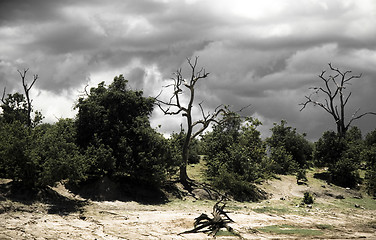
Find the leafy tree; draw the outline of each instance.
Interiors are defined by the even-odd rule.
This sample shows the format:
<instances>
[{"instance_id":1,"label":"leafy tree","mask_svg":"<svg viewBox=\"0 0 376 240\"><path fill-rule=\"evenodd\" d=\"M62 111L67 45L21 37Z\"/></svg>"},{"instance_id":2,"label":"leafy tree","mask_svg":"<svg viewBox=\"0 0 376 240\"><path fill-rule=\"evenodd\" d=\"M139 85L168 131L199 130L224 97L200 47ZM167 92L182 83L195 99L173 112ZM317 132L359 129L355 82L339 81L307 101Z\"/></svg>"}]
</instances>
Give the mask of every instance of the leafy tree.
<instances>
[{"instance_id":1,"label":"leafy tree","mask_svg":"<svg viewBox=\"0 0 376 240\"><path fill-rule=\"evenodd\" d=\"M207 170L207 174L210 176L216 176L219 172L219 168L225 164L227 158L231 153L230 146L239 140L240 134L240 130L242 121L240 117L236 113L232 113L232 112L227 115L225 120L221 124L217 124L213 126L213 131L205 134L202 139L204 151L206 155L207 161L206 163L208 167Z\"/></svg>"},{"instance_id":2,"label":"leafy tree","mask_svg":"<svg viewBox=\"0 0 376 240\"><path fill-rule=\"evenodd\" d=\"M321 138L316 142L315 146L314 157L318 166L327 166L331 178L329 180L338 185L346 187L355 187L360 180L358 170L360 166L361 154L364 148L360 130L356 127L352 127L348 132L345 138L332 131L325 132Z\"/></svg>"},{"instance_id":3,"label":"leafy tree","mask_svg":"<svg viewBox=\"0 0 376 240\"><path fill-rule=\"evenodd\" d=\"M33 134L33 140L31 143L30 149L28 152L30 158L37 169L36 175L37 179L35 181L37 185L42 186L52 185L56 182L65 179L75 182L85 179L88 166L85 156L81 154L77 145L76 144L76 131L73 119L60 119L58 122L52 125L44 124L34 129Z\"/></svg>"},{"instance_id":4,"label":"leafy tree","mask_svg":"<svg viewBox=\"0 0 376 240\"><path fill-rule=\"evenodd\" d=\"M33 162L28 153L30 149L30 144L33 139L27 127L19 121L15 121L11 123L2 123L0 126L0 173L3 175L0 177L8 178L12 179L17 182L22 182L23 185L28 186L33 186L36 181L37 176L36 175L37 167Z\"/></svg>"},{"instance_id":5,"label":"leafy tree","mask_svg":"<svg viewBox=\"0 0 376 240\"><path fill-rule=\"evenodd\" d=\"M270 148L270 154L269 159L271 167L270 167L272 172L274 173L281 174L291 174L297 171L299 167L298 166L297 162L293 159L293 156L289 153L287 151L284 146L279 146L275 147Z\"/></svg>"},{"instance_id":6,"label":"leafy tree","mask_svg":"<svg viewBox=\"0 0 376 240\"><path fill-rule=\"evenodd\" d=\"M266 141L270 148L271 154L271 160L280 166L277 167L279 173L291 173L297 170L295 166L299 168L306 168L308 164L312 159L312 153L313 149L309 141L305 139L305 134L302 135L296 132L296 129L286 125L287 121L282 120L280 125L274 123L274 127L271 129L272 133L272 136L266 139ZM296 164L291 162L292 159ZM291 160L289 156L287 155L291 155Z\"/></svg>"},{"instance_id":7,"label":"leafy tree","mask_svg":"<svg viewBox=\"0 0 376 240\"><path fill-rule=\"evenodd\" d=\"M339 160L341 158L342 154L346 149L346 144L345 140L337 136L339 135L333 131L328 131L324 132L321 138L315 143L314 157L317 166L328 167L328 166L333 164Z\"/></svg>"},{"instance_id":8,"label":"leafy tree","mask_svg":"<svg viewBox=\"0 0 376 240\"><path fill-rule=\"evenodd\" d=\"M171 159L168 146L167 141L150 126L149 117L153 109L154 99L143 97L142 91L135 91L128 89L127 82L122 75L114 78L113 82L107 88L103 81L95 88L91 88L88 95L79 99L77 105L78 111L76 123L77 129L77 139L78 145L93 157L92 160L97 169L91 169L92 173L96 172L102 174L125 176L138 181L143 181L153 183L159 183L164 177ZM98 153L99 150L99 154L95 160L95 157ZM106 162L102 161L107 158Z\"/></svg>"},{"instance_id":9,"label":"leafy tree","mask_svg":"<svg viewBox=\"0 0 376 240\"><path fill-rule=\"evenodd\" d=\"M229 121L225 121L221 124L215 125L213 131L205 135L203 138L205 152L207 155L207 174L212 180L213 185L218 188L233 196L238 200L255 200L260 197L259 193L253 183L258 180L264 178L267 173L266 162L265 145L260 136L260 132L256 128L262 123L256 119L247 118L245 122L241 121L240 117L233 113L227 115Z\"/></svg>"},{"instance_id":10,"label":"leafy tree","mask_svg":"<svg viewBox=\"0 0 376 240\"><path fill-rule=\"evenodd\" d=\"M42 124L31 130L28 127L18 121L11 123L2 124L0 130L0 168L3 176L14 180L22 185L30 188L41 187L52 185L56 182L65 179L72 181L77 181L85 179L85 173L87 168L85 156L80 153L78 148L75 143L75 130L73 121L69 119L62 119L54 125Z\"/></svg>"}]
</instances>

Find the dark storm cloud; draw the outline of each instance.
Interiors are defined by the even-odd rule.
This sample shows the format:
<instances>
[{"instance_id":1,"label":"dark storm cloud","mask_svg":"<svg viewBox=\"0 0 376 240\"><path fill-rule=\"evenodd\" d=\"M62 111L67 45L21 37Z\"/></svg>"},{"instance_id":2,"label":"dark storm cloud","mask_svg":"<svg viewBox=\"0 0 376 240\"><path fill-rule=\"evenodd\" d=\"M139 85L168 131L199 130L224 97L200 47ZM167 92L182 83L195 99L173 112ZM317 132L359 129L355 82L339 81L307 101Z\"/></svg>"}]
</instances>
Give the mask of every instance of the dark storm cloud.
<instances>
[{"instance_id":1,"label":"dark storm cloud","mask_svg":"<svg viewBox=\"0 0 376 240\"><path fill-rule=\"evenodd\" d=\"M61 1L35 0L30 1L28 0L2 0L0 3L0 24L5 24L10 25L19 24L23 22L28 22L37 23L50 20L59 16L59 8L72 1L63 0Z\"/></svg>"},{"instance_id":2,"label":"dark storm cloud","mask_svg":"<svg viewBox=\"0 0 376 240\"><path fill-rule=\"evenodd\" d=\"M143 90L145 94L155 96L181 66L187 72L186 58L200 56L198 64L210 72L209 78L201 83L197 96L198 101L203 100L208 110L213 110L218 104L230 104L236 109L252 104L247 113L259 116L269 127L284 118L296 128L305 130L314 138L332 124L328 118L324 124L320 121L326 115L315 107L299 113L299 103L303 101L309 87L316 84L318 74L331 62L341 68L363 73L362 82L353 84L354 95L353 104L359 106L367 106L376 99L370 89L375 89L376 70L376 14L376 4L370 0L346 1L339 0L327 1L320 0L246 1L237 0L229 1L194 0L178 1L164 0L116 1L80 1L66 0L60 1L38 0L33 1L3 0L0 5L0 87L6 85L8 90L17 89L18 76L17 69L29 68L41 76L36 86L43 96L54 94L64 96L75 93L88 83L95 85L96 81L111 81L115 75L123 74L133 88ZM154 114L154 123L170 121L160 114ZM360 122L368 130L375 127L370 120ZM168 124L162 131L170 132L172 124Z\"/></svg>"}]
</instances>

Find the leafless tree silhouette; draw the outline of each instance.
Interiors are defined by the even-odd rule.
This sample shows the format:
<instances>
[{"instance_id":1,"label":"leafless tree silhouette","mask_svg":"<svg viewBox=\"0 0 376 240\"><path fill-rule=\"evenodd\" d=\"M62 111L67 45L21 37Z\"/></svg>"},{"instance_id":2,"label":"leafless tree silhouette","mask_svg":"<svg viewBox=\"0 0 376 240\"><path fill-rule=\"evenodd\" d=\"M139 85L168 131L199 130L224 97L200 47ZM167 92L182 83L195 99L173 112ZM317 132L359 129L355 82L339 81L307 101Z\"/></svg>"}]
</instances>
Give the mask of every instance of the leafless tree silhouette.
<instances>
[{"instance_id":1,"label":"leafless tree silhouette","mask_svg":"<svg viewBox=\"0 0 376 240\"><path fill-rule=\"evenodd\" d=\"M350 70L344 71L334 67L329 63L330 71L335 74L327 76L326 71L322 71L319 77L323 82L324 86L311 87L310 89L313 91L310 95L306 96L305 95L306 101L300 104L302 107L300 111L304 110L308 104L312 104L315 106L319 106L332 116L335 122L337 128L337 132L340 137L344 137L347 131L351 125L354 121L361 118L366 115L376 115L376 112L367 112L359 114L360 107L351 115L350 119L346 123L346 107L352 94L352 92L347 91L347 86L351 85L350 81L361 78L362 74L356 75L352 75ZM314 99L313 95L324 95L324 101L316 100Z\"/></svg>"}]
</instances>

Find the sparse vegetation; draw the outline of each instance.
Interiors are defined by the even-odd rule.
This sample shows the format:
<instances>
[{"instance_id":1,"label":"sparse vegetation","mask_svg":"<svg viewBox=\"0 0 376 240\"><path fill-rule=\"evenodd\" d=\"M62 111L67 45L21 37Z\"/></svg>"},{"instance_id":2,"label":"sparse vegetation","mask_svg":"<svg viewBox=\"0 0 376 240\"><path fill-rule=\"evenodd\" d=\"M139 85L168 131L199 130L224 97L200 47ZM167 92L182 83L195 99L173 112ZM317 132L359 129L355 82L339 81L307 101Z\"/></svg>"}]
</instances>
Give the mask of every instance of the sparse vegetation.
<instances>
[{"instance_id":1,"label":"sparse vegetation","mask_svg":"<svg viewBox=\"0 0 376 240\"><path fill-rule=\"evenodd\" d=\"M261 231L275 234L290 235L296 235L302 237L315 236L319 236L325 234L320 230L314 229L310 229L302 228L297 226L289 225L283 224L285 225L273 225L260 228L258 229Z\"/></svg>"}]
</instances>

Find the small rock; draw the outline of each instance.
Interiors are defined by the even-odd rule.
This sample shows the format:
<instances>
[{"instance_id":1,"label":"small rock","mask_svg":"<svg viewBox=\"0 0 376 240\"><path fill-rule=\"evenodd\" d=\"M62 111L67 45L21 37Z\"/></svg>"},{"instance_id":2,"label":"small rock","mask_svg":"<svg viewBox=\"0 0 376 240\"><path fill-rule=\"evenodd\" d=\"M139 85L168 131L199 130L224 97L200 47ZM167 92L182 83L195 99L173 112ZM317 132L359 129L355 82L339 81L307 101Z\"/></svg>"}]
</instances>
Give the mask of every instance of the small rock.
<instances>
[{"instance_id":1,"label":"small rock","mask_svg":"<svg viewBox=\"0 0 376 240\"><path fill-rule=\"evenodd\" d=\"M342 195L338 195L337 194L336 199L344 199L346 198Z\"/></svg>"}]
</instances>

